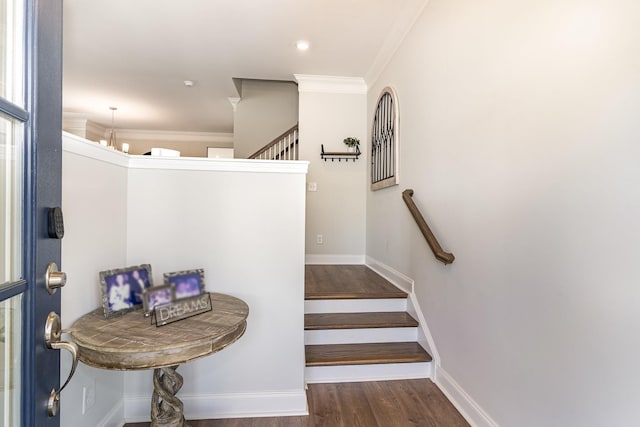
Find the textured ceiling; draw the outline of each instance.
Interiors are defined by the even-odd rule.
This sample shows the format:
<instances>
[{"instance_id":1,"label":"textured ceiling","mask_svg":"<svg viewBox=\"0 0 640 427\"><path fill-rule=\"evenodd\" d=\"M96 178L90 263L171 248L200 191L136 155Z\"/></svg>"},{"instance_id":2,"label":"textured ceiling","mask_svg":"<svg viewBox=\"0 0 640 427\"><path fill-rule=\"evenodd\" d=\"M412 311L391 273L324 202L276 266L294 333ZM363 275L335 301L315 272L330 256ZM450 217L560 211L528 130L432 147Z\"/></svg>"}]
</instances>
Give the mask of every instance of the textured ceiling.
<instances>
[{"instance_id":1,"label":"textured ceiling","mask_svg":"<svg viewBox=\"0 0 640 427\"><path fill-rule=\"evenodd\" d=\"M293 80L293 73L304 74L365 77L390 47L389 40L398 39L411 24L426 0L160 0L64 0L64 74L63 107L65 112L81 113L92 121L107 126L111 120L110 106L117 106L116 121L117 128L132 129L213 132L232 132L234 114L227 98L239 96L231 78ZM312 47L306 52L296 51L295 42L300 39L308 40ZM194 87L184 87L183 80L195 81Z\"/></svg>"}]
</instances>

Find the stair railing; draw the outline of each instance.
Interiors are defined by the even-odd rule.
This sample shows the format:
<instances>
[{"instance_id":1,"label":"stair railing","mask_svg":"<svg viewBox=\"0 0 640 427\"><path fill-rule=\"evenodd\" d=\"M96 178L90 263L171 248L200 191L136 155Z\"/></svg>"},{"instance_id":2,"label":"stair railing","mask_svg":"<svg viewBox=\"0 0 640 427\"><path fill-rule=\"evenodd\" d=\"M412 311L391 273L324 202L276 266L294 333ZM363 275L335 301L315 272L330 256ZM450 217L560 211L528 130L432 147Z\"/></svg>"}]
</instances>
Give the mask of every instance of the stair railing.
<instances>
[{"instance_id":1,"label":"stair railing","mask_svg":"<svg viewBox=\"0 0 640 427\"><path fill-rule=\"evenodd\" d=\"M299 156L298 139L298 124L297 124L275 139L251 155L248 159L273 160L298 160Z\"/></svg>"},{"instance_id":2,"label":"stair railing","mask_svg":"<svg viewBox=\"0 0 640 427\"><path fill-rule=\"evenodd\" d=\"M414 192L412 189L408 189L402 192L402 197L422 233L431 249L435 257L446 265L452 263L455 259L453 254L444 251L422 215L412 199Z\"/></svg>"}]
</instances>

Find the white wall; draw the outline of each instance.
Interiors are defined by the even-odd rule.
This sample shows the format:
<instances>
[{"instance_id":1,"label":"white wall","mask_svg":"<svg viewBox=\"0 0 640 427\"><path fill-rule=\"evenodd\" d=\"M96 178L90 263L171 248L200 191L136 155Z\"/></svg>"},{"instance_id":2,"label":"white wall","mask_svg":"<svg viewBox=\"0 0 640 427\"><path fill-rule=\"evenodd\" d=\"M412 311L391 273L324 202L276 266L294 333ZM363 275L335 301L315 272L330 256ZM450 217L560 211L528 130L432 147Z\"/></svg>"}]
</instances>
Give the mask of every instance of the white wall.
<instances>
[{"instance_id":1,"label":"white wall","mask_svg":"<svg viewBox=\"0 0 640 427\"><path fill-rule=\"evenodd\" d=\"M212 418L224 415L284 413L303 413L307 410L304 386L304 198L306 164L286 162L290 172L272 173L274 167L266 162L244 161L248 168L244 173L232 172L172 169L181 165L181 160L140 158L133 164L129 175L128 228L127 258L130 264L151 263L155 282L162 283L162 273L197 268L205 268L207 290L231 294L246 301L250 308L247 332L238 342L217 354L180 367L185 379L183 390L187 415L193 418ZM136 405L126 411L128 420L148 416L149 387L152 382L150 371L125 376L125 398ZM252 394L251 400L263 402L258 404L247 401L247 394ZM243 162L218 160L229 165ZM149 163L154 165L152 169L145 169Z\"/></svg>"},{"instance_id":2,"label":"white wall","mask_svg":"<svg viewBox=\"0 0 640 427\"><path fill-rule=\"evenodd\" d=\"M414 278L418 298L436 342L445 371L501 426L630 426L640 418L636 386L640 379L636 356L640 350L639 329L640 273L635 259L640 250L639 138L640 134L640 60L638 54L640 6L639 2L582 0L523 2L493 0L486 2L432 0L368 95L368 124L381 87L391 84L399 92L401 186L367 194L367 254ZM416 201L443 246L456 254L456 262L448 268L435 261L402 201L401 190L414 188Z\"/></svg>"},{"instance_id":3,"label":"white wall","mask_svg":"<svg viewBox=\"0 0 640 427\"><path fill-rule=\"evenodd\" d=\"M205 418L297 414L306 413L306 396L304 388L304 235L306 162L272 162L219 159L176 159L127 156L65 134L63 165L63 206L67 231L63 244L63 265L70 278L63 294L63 320L66 328L82 314L100 306L98 271L143 263L151 263L155 284L162 284L162 273L195 268L205 268L207 290L235 295L247 302L250 308L247 332L239 341L218 354L179 367L186 381L180 395L184 402L187 418ZM79 372L63 395L63 426L68 427L95 425L111 426L111 420L143 421L149 419L152 380L150 371L121 373L89 369L80 364ZM96 380L98 406L81 416L82 386Z\"/></svg>"},{"instance_id":4,"label":"white wall","mask_svg":"<svg viewBox=\"0 0 640 427\"><path fill-rule=\"evenodd\" d=\"M234 114L234 154L236 158L246 158L285 132L298 122L298 97L297 86L294 82L249 80L242 79L242 91L241 100L237 105Z\"/></svg>"},{"instance_id":5,"label":"white wall","mask_svg":"<svg viewBox=\"0 0 640 427\"><path fill-rule=\"evenodd\" d=\"M101 295L98 271L126 266L126 245L127 177L126 156L69 134L63 134L62 192L62 206L65 223L65 235L62 241L62 258L61 269L68 274L68 282L62 290L62 328L68 328L83 314L101 306ZM122 401L124 378L121 372L109 371L92 368L80 363L74 377L61 396L61 425L66 427L107 426L116 426L125 414ZM82 415L82 389L95 384L96 404ZM65 381L71 365L67 352L62 352L61 382Z\"/></svg>"},{"instance_id":6,"label":"white wall","mask_svg":"<svg viewBox=\"0 0 640 427\"><path fill-rule=\"evenodd\" d=\"M307 261L311 263L363 263L365 250L366 167L368 156L362 145L363 153L357 161L323 161L320 157L322 143L326 151L347 151L343 139L350 136L361 139L361 145L365 144L366 128L366 88L362 79L347 79L331 77L298 76L300 93L299 116L300 158L310 162L307 183L317 183L317 192L307 192L306 247ZM318 234L323 234L323 245L318 245L316 239Z\"/></svg>"}]
</instances>

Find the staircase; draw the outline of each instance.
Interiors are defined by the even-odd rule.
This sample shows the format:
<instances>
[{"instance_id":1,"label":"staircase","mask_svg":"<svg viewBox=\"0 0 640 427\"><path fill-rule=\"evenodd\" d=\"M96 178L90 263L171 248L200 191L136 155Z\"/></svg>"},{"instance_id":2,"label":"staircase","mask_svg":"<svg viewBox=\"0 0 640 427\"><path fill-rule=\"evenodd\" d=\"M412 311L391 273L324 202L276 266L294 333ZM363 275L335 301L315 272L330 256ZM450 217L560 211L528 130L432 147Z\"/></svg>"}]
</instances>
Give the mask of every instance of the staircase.
<instances>
[{"instance_id":1,"label":"staircase","mask_svg":"<svg viewBox=\"0 0 640 427\"><path fill-rule=\"evenodd\" d=\"M361 265L307 265L305 273L305 345L306 363L305 376L308 383L364 381L421 378L431 377L432 368L431 357L418 342L418 322L407 313L408 295L365 266Z\"/></svg>"},{"instance_id":2,"label":"staircase","mask_svg":"<svg viewBox=\"0 0 640 427\"><path fill-rule=\"evenodd\" d=\"M249 159L266 160L299 160L299 154L298 123L248 157Z\"/></svg>"}]
</instances>

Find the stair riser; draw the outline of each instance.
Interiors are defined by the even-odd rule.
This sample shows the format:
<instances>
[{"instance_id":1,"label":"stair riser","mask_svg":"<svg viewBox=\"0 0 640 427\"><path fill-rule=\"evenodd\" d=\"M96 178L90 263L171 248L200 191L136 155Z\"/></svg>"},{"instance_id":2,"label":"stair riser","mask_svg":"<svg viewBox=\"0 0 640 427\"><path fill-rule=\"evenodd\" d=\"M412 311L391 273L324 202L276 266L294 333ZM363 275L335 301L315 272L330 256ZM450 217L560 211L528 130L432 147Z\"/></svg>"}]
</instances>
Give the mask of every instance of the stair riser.
<instances>
[{"instance_id":1,"label":"stair riser","mask_svg":"<svg viewBox=\"0 0 640 427\"><path fill-rule=\"evenodd\" d=\"M431 378L433 374L433 362L424 362L420 363L375 364L367 365L326 366L320 367L305 367L305 378L307 383L331 383L352 382L393 380L410 379Z\"/></svg>"},{"instance_id":2,"label":"stair riser","mask_svg":"<svg viewBox=\"0 0 640 427\"><path fill-rule=\"evenodd\" d=\"M309 300L305 301L305 314L320 313L350 313L373 312L382 312L407 311L407 300L402 298L397 299L357 299L335 300Z\"/></svg>"},{"instance_id":3,"label":"stair riser","mask_svg":"<svg viewBox=\"0 0 640 427\"><path fill-rule=\"evenodd\" d=\"M405 328L385 328L363 329L316 330L311 330L305 331L305 345L343 344L356 343L406 342L417 341L417 327L407 327Z\"/></svg>"}]
</instances>

